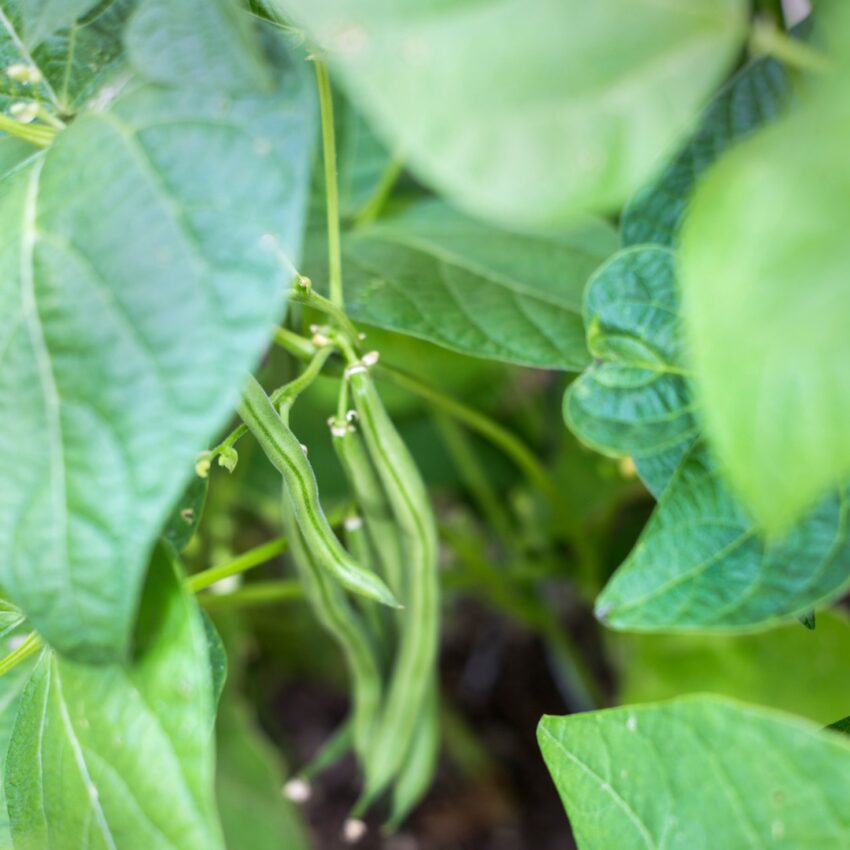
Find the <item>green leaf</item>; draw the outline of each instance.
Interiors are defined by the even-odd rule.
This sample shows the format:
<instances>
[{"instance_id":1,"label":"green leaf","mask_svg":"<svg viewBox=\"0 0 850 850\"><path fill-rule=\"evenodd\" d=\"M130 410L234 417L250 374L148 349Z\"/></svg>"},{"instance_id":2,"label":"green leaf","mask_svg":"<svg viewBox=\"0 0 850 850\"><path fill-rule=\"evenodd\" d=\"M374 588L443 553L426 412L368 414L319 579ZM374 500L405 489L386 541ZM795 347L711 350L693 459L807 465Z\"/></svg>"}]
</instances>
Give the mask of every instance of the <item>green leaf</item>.
<instances>
[{"instance_id":1,"label":"green leaf","mask_svg":"<svg viewBox=\"0 0 850 850\"><path fill-rule=\"evenodd\" d=\"M850 582L850 540L847 533L850 511L846 488L824 500L784 536L768 541L729 491L702 443L689 450L628 558L615 573L596 601L597 616L613 628L645 631L710 629L743 630L767 625L802 612L839 594Z\"/></svg>"},{"instance_id":2,"label":"green leaf","mask_svg":"<svg viewBox=\"0 0 850 850\"><path fill-rule=\"evenodd\" d=\"M850 338L847 333L850 299L847 276L850 259L847 198L850 194L850 169L843 140L850 131L850 112L845 91L836 80L786 118L734 149L718 163L696 192L683 232L680 264L685 324L689 335L693 370L706 432L728 478L760 524L773 534L783 531L820 496L850 476L850 447L846 429L850 416Z\"/></svg>"},{"instance_id":3,"label":"green leaf","mask_svg":"<svg viewBox=\"0 0 850 850\"><path fill-rule=\"evenodd\" d=\"M147 78L165 84L177 83L188 88L226 92L249 92L253 90L268 90L271 86L271 76L258 48L257 31L234 0L209 0L203 3L176 3L171 0L144 0L127 30L125 42L130 62ZM175 44L182 48L175 51Z\"/></svg>"},{"instance_id":4,"label":"green leaf","mask_svg":"<svg viewBox=\"0 0 850 850\"><path fill-rule=\"evenodd\" d=\"M12 844L4 785L4 764L13 726L23 692L36 660L33 656L21 662L0 677L0 848L11 848ZM26 633L23 616L20 611L0 599L0 657L5 657L19 645Z\"/></svg>"},{"instance_id":5,"label":"green leaf","mask_svg":"<svg viewBox=\"0 0 850 850\"><path fill-rule=\"evenodd\" d=\"M589 274L616 248L616 237L610 226L598 219L583 219L553 235L532 235L494 228L468 217L433 199L416 203L400 213L346 234L342 243L347 307L353 319L421 338L475 356L545 368L582 369L588 362L581 316L581 294ZM314 239L306 267L319 280L323 280L326 261L323 241Z\"/></svg>"},{"instance_id":6,"label":"green leaf","mask_svg":"<svg viewBox=\"0 0 850 850\"><path fill-rule=\"evenodd\" d=\"M202 608L200 612L206 638L208 653L208 663L210 671L213 700L213 705L218 707L227 678L228 666L227 653L221 637L212 619Z\"/></svg>"},{"instance_id":7,"label":"green leaf","mask_svg":"<svg viewBox=\"0 0 850 850\"><path fill-rule=\"evenodd\" d=\"M782 65L774 59L764 58L749 63L719 92L702 116L699 127L661 174L638 192L628 203L621 218L621 236L623 245L654 243L672 247L678 243L679 228L696 181L728 147L776 117L785 105L790 94L789 77Z\"/></svg>"},{"instance_id":8,"label":"green leaf","mask_svg":"<svg viewBox=\"0 0 850 850\"><path fill-rule=\"evenodd\" d=\"M184 550L195 533L201 521L208 491L209 479L194 475L190 479L187 486L174 507L162 535L165 540L179 553Z\"/></svg>"},{"instance_id":9,"label":"green leaf","mask_svg":"<svg viewBox=\"0 0 850 850\"><path fill-rule=\"evenodd\" d=\"M850 742L791 716L716 697L691 697L669 702L560 717L544 717L538 729L539 744L570 819L580 850L716 850L720 848L775 848L779 850L819 850L850 846L850 812L845 804L850 790Z\"/></svg>"},{"instance_id":10,"label":"green leaf","mask_svg":"<svg viewBox=\"0 0 850 850\"><path fill-rule=\"evenodd\" d=\"M640 475L654 495L659 496L698 432L685 370L679 318L679 296L672 253L663 248L645 247L623 250L596 272L588 285L584 303L584 320L587 331L587 343L594 362L569 388L564 399L564 415L569 428L592 448L613 456L632 455Z\"/></svg>"},{"instance_id":11,"label":"green leaf","mask_svg":"<svg viewBox=\"0 0 850 850\"><path fill-rule=\"evenodd\" d=\"M52 646L83 659L113 658L125 654L147 553L191 471L193 459L227 418L248 368L255 362L282 310L287 271L277 252L298 257L314 123L311 90L290 60L282 55L277 91L224 98L212 91L133 84L105 111L81 115L35 162L3 179L0 189L0 333L5 359L0 376L0 583Z\"/></svg>"},{"instance_id":12,"label":"green leaf","mask_svg":"<svg viewBox=\"0 0 850 850\"><path fill-rule=\"evenodd\" d=\"M81 16L91 8L97 4L97 0L23 0L21 7L24 40L24 44L30 48L37 46L60 29L64 29L70 26Z\"/></svg>"},{"instance_id":13,"label":"green leaf","mask_svg":"<svg viewBox=\"0 0 850 850\"><path fill-rule=\"evenodd\" d=\"M344 0L275 0L325 50L344 87L416 173L467 211L509 225L555 223L578 211L616 208L647 179L659 160L687 132L700 106L733 62L745 36L747 3L742 0L692 0L684 4L651 0L504 0L498 3L399 2L375 0L353 4Z\"/></svg>"},{"instance_id":14,"label":"green leaf","mask_svg":"<svg viewBox=\"0 0 850 850\"><path fill-rule=\"evenodd\" d=\"M99 847L126 850L212 850L223 847L213 800L214 756L210 732L213 707L206 641L197 606L182 590L162 548L154 558L140 617L141 649L131 664L93 667L66 660L45 649L25 689L12 734L6 765L5 786L15 850L63 850L68 847Z\"/></svg>"},{"instance_id":15,"label":"green leaf","mask_svg":"<svg viewBox=\"0 0 850 850\"><path fill-rule=\"evenodd\" d=\"M846 717L830 724L827 728L846 735L850 735L850 717Z\"/></svg>"},{"instance_id":16,"label":"green leaf","mask_svg":"<svg viewBox=\"0 0 850 850\"><path fill-rule=\"evenodd\" d=\"M625 634L606 632L606 641L617 672L618 689L617 700L620 704L642 703L672 698L685 693L709 692L796 713L823 725L834 719L850 708L850 683L846 675L846 660L850 653L850 619L841 611L821 611L818 616L818 629L813 633L793 622L764 633L739 635L697 634Z\"/></svg>"},{"instance_id":17,"label":"green leaf","mask_svg":"<svg viewBox=\"0 0 850 850\"><path fill-rule=\"evenodd\" d=\"M0 110L5 110L14 101L40 100L49 110L64 116L74 113L115 77L124 64L121 33L136 0L118 0L101 4L90 14L71 24L72 15L65 17L71 25L54 32L31 50L25 46L25 28L27 15L31 13L30 0L0 0L0 68L6 69L15 63L37 68L44 80L37 84L16 81L5 73L0 73Z\"/></svg>"},{"instance_id":18,"label":"green leaf","mask_svg":"<svg viewBox=\"0 0 850 850\"><path fill-rule=\"evenodd\" d=\"M293 806L281 793L283 777L278 753L257 727L247 706L232 694L222 701L217 726L218 752L216 787L219 808L228 847L244 850L308 850L309 846L305 830Z\"/></svg>"}]
</instances>

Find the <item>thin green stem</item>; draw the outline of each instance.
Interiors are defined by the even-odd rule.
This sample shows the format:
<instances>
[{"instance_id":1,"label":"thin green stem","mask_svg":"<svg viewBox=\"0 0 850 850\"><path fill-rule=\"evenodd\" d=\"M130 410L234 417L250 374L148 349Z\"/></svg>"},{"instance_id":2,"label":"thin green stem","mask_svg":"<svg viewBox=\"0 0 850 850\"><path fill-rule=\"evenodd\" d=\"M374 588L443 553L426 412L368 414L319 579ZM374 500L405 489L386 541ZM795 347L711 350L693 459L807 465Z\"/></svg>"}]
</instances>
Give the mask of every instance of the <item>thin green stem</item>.
<instances>
[{"instance_id":1,"label":"thin green stem","mask_svg":"<svg viewBox=\"0 0 850 850\"><path fill-rule=\"evenodd\" d=\"M315 309L330 316L339 327L343 331L353 340L357 340L357 330L342 308L337 305L314 290L310 284L306 286L298 282L290 294L290 300Z\"/></svg>"},{"instance_id":2,"label":"thin green stem","mask_svg":"<svg viewBox=\"0 0 850 850\"><path fill-rule=\"evenodd\" d=\"M283 419L288 420L288 412L297 397L312 384L321 372L330 355L334 353L334 348L329 345L317 350L305 369L293 380L274 391L270 396L273 405L277 406Z\"/></svg>"},{"instance_id":3,"label":"thin green stem","mask_svg":"<svg viewBox=\"0 0 850 850\"><path fill-rule=\"evenodd\" d=\"M56 134L57 130L51 127L41 124L26 124L0 113L0 131L40 147L47 147L52 141Z\"/></svg>"},{"instance_id":4,"label":"thin green stem","mask_svg":"<svg viewBox=\"0 0 850 850\"><path fill-rule=\"evenodd\" d=\"M196 593L224 579L241 573L266 563L286 550L288 546L288 540L284 537L279 537L261 545L248 550L228 563L202 571L186 579L185 585L190 592Z\"/></svg>"},{"instance_id":5,"label":"thin green stem","mask_svg":"<svg viewBox=\"0 0 850 850\"><path fill-rule=\"evenodd\" d=\"M295 357L303 360L312 358L317 350L311 341L301 336L286 328L277 327L274 332L274 342Z\"/></svg>"},{"instance_id":6,"label":"thin green stem","mask_svg":"<svg viewBox=\"0 0 850 850\"><path fill-rule=\"evenodd\" d=\"M227 563L198 572L186 579L185 586L192 594L204 589L223 579L250 570L267 562L288 549L288 540L284 537L279 537L246 551ZM351 502L346 500L332 507L326 514L329 524L333 527L337 527L343 523L351 508Z\"/></svg>"},{"instance_id":7,"label":"thin green stem","mask_svg":"<svg viewBox=\"0 0 850 850\"><path fill-rule=\"evenodd\" d=\"M384 208L396 183L404 168L404 163L402 159L396 156L391 159L371 195L355 214L352 222L355 227L361 227L377 219Z\"/></svg>"},{"instance_id":8,"label":"thin green stem","mask_svg":"<svg viewBox=\"0 0 850 850\"><path fill-rule=\"evenodd\" d=\"M269 605L285 601L301 601L304 597L304 592L300 581L292 579L273 581L255 582L227 594L202 593L198 597L198 601L206 610L211 611L261 605Z\"/></svg>"},{"instance_id":9,"label":"thin green stem","mask_svg":"<svg viewBox=\"0 0 850 850\"><path fill-rule=\"evenodd\" d=\"M778 27L776 22L767 16L756 20L753 25L749 45L750 52L756 56L771 56L788 66L799 71L807 71L821 74L831 70L832 64L821 52L796 39Z\"/></svg>"},{"instance_id":10,"label":"thin green stem","mask_svg":"<svg viewBox=\"0 0 850 850\"><path fill-rule=\"evenodd\" d=\"M40 650L44 645L42 640L37 633L31 632L17 648L0 660L0 677L8 672L26 659Z\"/></svg>"},{"instance_id":11,"label":"thin green stem","mask_svg":"<svg viewBox=\"0 0 850 850\"><path fill-rule=\"evenodd\" d=\"M344 305L343 292L339 218L339 203L337 177L335 136L332 91L326 67L322 61L315 59L315 68L318 87L321 121L327 218L330 298L331 302L340 308Z\"/></svg>"},{"instance_id":12,"label":"thin green stem","mask_svg":"<svg viewBox=\"0 0 850 850\"><path fill-rule=\"evenodd\" d=\"M513 521L495 491L469 437L453 418L435 410L434 420L443 442L460 474L461 478L469 490L489 526L509 552L514 552L517 548L512 532Z\"/></svg>"}]
</instances>

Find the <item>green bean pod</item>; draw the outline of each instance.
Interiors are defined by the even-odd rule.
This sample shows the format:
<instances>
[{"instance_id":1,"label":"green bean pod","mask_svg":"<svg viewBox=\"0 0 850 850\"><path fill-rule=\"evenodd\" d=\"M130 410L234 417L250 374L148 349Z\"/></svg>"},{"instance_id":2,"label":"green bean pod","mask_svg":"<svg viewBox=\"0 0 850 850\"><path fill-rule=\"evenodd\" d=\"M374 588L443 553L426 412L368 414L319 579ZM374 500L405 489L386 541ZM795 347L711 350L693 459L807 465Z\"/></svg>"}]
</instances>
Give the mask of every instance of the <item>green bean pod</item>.
<instances>
[{"instance_id":1,"label":"green bean pod","mask_svg":"<svg viewBox=\"0 0 850 850\"><path fill-rule=\"evenodd\" d=\"M329 524L320 503L317 483L312 469L298 440L278 415L265 391L254 378L250 377L246 385L239 408L240 415L263 449L270 461L281 473L291 498L295 520L313 557L345 587L352 592L375 600L391 607L400 608L398 601L383 581L373 572L362 567L345 551Z\"/></svg>"},{"instance_id":2,"label":"green bean pod","mask_svg":"<svg viewBox=\"0 0 850 850\"><path fill-rule=\"evenodd\" d=\"M395 516L401 535L408 575L405 611L398 650L377 735L371 752L367 785L361 798L361 805L366 806L382 791L398 772L414 734L421 706L433 681L437 650L439 623L439 588L437 572L438 541L435 521L426 489L413 459L386 412L366 367L355 361L346 371L364 439Z\"/></svg>"},{"instance_id":3,"label":"green bean pod","mask_svg":"<svg viewBox=\"0 0 850 850\"><path fill-rule=\"evenodd\" d=\"M392 637L389 623L383 616L387 611L385 607L378 607L372 600L361 597L357 598L358 607L361 612L378 649L378 655L383 667L387 659ZM376 556L366 531L362 517L356 514L348 515L344 522L345 542L349 551L360 564L371 566L376 563Z\"/></svg>"},{"instance_id":4,"label":"green bean pod","mask_svg":"<svg viewBox=\"0 0 850 850\"><path fill-rule=\"evenodd\" d=\"M380 480L361 437L354 424L335 417L330 421L333 446L363 517L367 533L375 552L384 577L395 595L402 599L405 593L402 545L393 513Z\"/></svg>"},{"instance_id":5,"label":"green bean pod","mask_svg":"<svg viewBox=\"0 0 850 850\"><path fill-rule=\"evenodd\" d=\"M436 767L439 750L440 732L438 687L435 680L429 688L425 701L422 705L411 745L393 788L390 817L386 825L390 832L395 832L410 812L420 801L430 787Z\"/></svg>"},{"instance_id":6,"label":"green bean pod","mask_svg":"<svg viewBox=\"0 0 850 850\"><path fill-rule=\"evenodd\" d=\"M308 597L320 623L338 644L345 657L352 683L352 731L354 747L364 767L368 770L368 759L379 714L382 696L382 679L370 640L362 624L338 586L330 581L325 571L320 568L295 518L295 501L286 487L283 496L283 515L285 531L290 540L292 556Z\"/></svg>"}]
</instances>

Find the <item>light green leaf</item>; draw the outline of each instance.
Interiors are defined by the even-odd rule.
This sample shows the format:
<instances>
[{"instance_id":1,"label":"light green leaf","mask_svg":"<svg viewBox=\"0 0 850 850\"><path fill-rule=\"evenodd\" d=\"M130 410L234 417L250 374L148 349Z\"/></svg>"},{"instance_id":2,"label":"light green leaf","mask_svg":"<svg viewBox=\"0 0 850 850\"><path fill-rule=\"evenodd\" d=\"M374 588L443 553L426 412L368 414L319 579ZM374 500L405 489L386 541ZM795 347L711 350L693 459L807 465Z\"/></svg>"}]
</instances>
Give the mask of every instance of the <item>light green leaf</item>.
<instances>
[{"instance_id":1,"label":"light green leaf","mask_svg":"<svg viewBox=\"0 0 850 850\"><path fill-rule=\"evenodd\" d=\"M220 92L249 92L253 90L268 90L271 86L271 75L258 50L257 31L234 0L207 0L203 3L176 3L171 0L144 0L127 29L125 40L129 61L147 78L165 84L178 83L183 86ZM176 42L182 49L174 50Z\"/></svg>"},{"instance_id":2,"label":"light green leaf","mask_svg":"<svg viewBox=\"0 0 850 850\"><path fill-rule=\"evenodd\" d=\"M218 803L227 844L233 850L310 850L304 828L293 806L281 793L283 778L279 754L256 726L246 705L232 694L223 698L217 723L218 755L216 784Z\"/></svg>"},{"instance_id":3,"label":"light green leaf","mask_svg":"<svg viewBox=\"0 0 850 850\"><path fill-rule=\"evenodd\" d=\"M37 659L32 657L19 663L0 677L0 848L12 848L12 843L6 801L4 783L4 764L14 722L16 717L22 694ZM5 657L17 647L26 635L23 613L0 599L0 657Z\"/></svg>"},{"instance_id":4,"label":"light green leaf","mask_svg":"<svg viewBox=\"0 0 850 850\"><path fill-rule=\"evenodd\" d=\"M774 848L778 850L819 850L850 846L850 811L845 803L850 793L850 744L842 737L790 716L717 697L691 697L669 702L560 717L544 717L538 729L539 744L570 819L580 850L717 850L721 848Z\"/></svg>"},{"instance_id":5,"label":"light green leaf","mask_svg":"<svg viewBox=\"0 0 850 850\"><path fill-rule=\"evenodd\" d=\"M28 168L11 173L0 184L0 345L5 357L0 382L0 583L52 646L80 657L101 659L125 654L147 553L190 473L193 459L231 411L246 370L254 363L282 310L287 274L277 252L298 257L313 129L312 92L294 66L282 59L276 92L224 98L211 91L133 84L105 111L82 115Z\"/></svg>"},{"instance_id":6,"label":"light green leaf","mask_svg":"<svg viewBox=\"0 0 850 850\"><path fill-rule=\"evenodd\" d=\"M277 4L325 50L345 89L417 173L469 213L511 225L555 223L576 212L616 208L644 181L689 128L699 108L733 62L745 36L747 3L742 0L595 0L506 0L457 4L427 0L400 3L395 0L276 0Z\"/></svg>"},{"instance_id":7,"label":"light green leaf","mask_svg":"<svg viewBox=\"0 0 850 850\"><path fill-rule=\"evenodd\" d=\"M846 435L850 417L850 337L847 332L850 302L847 274L850 262L848 198L850 194L850 167L844 140L850 132L850 110L845 89L836 81L796 111L737 148L721 160L697 190L682 234L681 261L684 319L689 338L695 382L706 432L728 478L760 524L773 534L782 531L825 492L850 476L850 444Z\"/></svg>"},{"instance_id":8,"label":"light green leaf","mask_svg":"<svg viewBox=\"0 0 850 850\"><path fill-rule=\"evenodd\" d=\"M0 0L0 70L15 64L22 64L37 69L44 79L36 85L15 80L5 73L0 73L0 110L6 110L11 102L36 100L41 102L50 110L65 117L75 112L115 77L124 64L121 32L136 0L116 0L52 34L32 49L26 47L25 28L27 14L31 12L30 0Z\"/></svg>"},{"instance_id":9,"label":"light green leaf","mask_svg":"<svg viewBox=\"0 0 850 850\"><path fill-rule=\"evenodd\" d=\"M344 235L343 258L347 307L353 319L421 338L475 356L547 368L580 369L588 363L581 317L581 292L590 273L616 248L616 237L610 226L598 219L583 219L552 235L532 235L494 228L468 217L435 200L425 200L399 213ZM323 280L326 262L323 241L314 240L306 266L317 280Z\"/></svg>"},{"instance_id":10,"label":"light green leaf","mask_svg":"<svg viewBox=\"0 0 850 850\"><path fill-rule=\"evenodd\" d=\"M32 48L40 44L60 29L64 29L70 26L81 16L91 8L97 4L97 0L23 0L21 6L24 42L28 48Z\"/></svg>"},{"instance_id":11,"label":"light green leaf","mask_svg":"<svg viewBox=\"0 0 850 850\"><path fill-rule=\"evenodd\" d=\"M797 614L838 595L850 583L850 540L847 533L850 511L846 488L824 500L783 537L766 542L751 519L729 491L703 446L698 443L685 457L634 548L596 600L596 615L612 628L644 631L673 630L743 630L764 626Z\"/></svg>"},{"instance_id":12,"label":"light green leaf","mask_svg":"<svg viewBox=\"0 0 850 850\"><path fill-rule=\"evenodd\" d=\"M6 760L5 788L15 850L65 850L69 847L95 847L107 850L214 850L223 848L213 800L214 756L211 736L212 690L204 629L195 603L183 592L163 550L159 550L153 562L139 621L140 649L132 664L92 667L67 660L45 649L23 693Z\"/></svg>"},{"instance_id":13,"label":"light green leaf","mask_svg":"<svg viewBox=\"0 0 850 850\"><path fill-rule=\"evenodd\" d=\"M822 725L834 720L850 708L850 682L846 674L846 660L850 655L850 620L842 611L823 611L818 614L817 630L811 633L794 622L763 633L742 635L706 635L684 634L641 635L606 632L606 642L617 671L618 702L622 704L640 703L672 698L684 693L709 692L800 714Z\"/></svg>"},{"instance_id":14,"label":"light green leaf","mask_svg":"<svg viewBox=\"0 0 850 850\"><path fill-rule=\"evenodd\" d=\"M774 59L764 58L749 63L719 92L702 116L699 127L663 172L635 195L626 206L621 219L621 237L624 245L653 243L674 247L678 242L679 228L696 181L730 145L752 133L757 128L774 119L785 105L790 93L790 82L784 67Z\"/></svg>"},{"instance_id":15,"label":"light green leaf","mask_svg":"<svg viewBox=\"0 0 850 850\"><path fill-rule=\"evenodd\" d=\"M675 277L674 256L664 248L644 247L621 251L595 273L588 285L583 307L588 347L595 361L569 388L564 399L564 413L567 424L581 440L597 450L613 456L632 455L640 475L654 495L658 497L698 433L685 370L679 318L679 295Z\"/></svg>"}]
</instances>

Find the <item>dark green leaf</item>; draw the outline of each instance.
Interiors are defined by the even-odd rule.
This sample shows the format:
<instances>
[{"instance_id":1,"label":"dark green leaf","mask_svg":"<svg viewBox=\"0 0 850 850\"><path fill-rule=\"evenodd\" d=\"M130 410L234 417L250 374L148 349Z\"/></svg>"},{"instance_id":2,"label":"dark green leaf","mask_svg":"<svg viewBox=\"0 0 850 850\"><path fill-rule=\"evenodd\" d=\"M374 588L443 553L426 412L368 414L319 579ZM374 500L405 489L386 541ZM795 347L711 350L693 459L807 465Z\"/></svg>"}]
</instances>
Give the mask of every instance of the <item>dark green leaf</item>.
<instances>
[{"instance_id":1,"label":"dark green leaf","mask_svg":"<svg viewBox=\"0 0 850 850\"><path fill-rule=\"evenodd\" d=\"M415 336L466 353L503 361L548 368L579 369L588 363L581 317L581 292L592 270L616 248L616 237L610 226L598 219L584 219L548 237L501 230L478 222L433 199L417 203L402 212L347 234L343 241L346 301L353 319ZM306 268L319 280L324 280L325 261L322 241L315 240Z\"/></svg>"},{"instance_id":2,"label":"dark green leaf","mask_svg":"<svg viewBox=\"0 0 850 850\"><path fill-rule=\"evenodd\" d=\"M44 103L47 109L64 116L72 113L104 87L124 65L121 32L136 0L116 0L101 3L92 13L52 34L31 51L24 46L23 22L30 8L29 0L0 0L0 68L7 69L16 63L36 68L44 78L38 85L14 80L6 73L0 73L0 110L6 110L11 102L37 100Z\"/></svg>"},{"instance_id":3,"label":"dark green leaf","mask_svg":"<svg viewBox=\"0 0 850 850\"><path fill-rule=\"evenodd\" d=\"M646 247L624 250L604 265L591 279L585 296L584 311L588 347L595 362L569 388L564 400L564 413L568 426L588 445L608 455L633 457L639 473L653 494L658 497L698 433L684 365L679 314L679 295L675 277L674 256L664 248Z\"/></svg>"},{"instance_id":4,"label":"dark green leaf","mask_svg":"<svg viewBox=\"0 0 850 850\"><path fill-rule=\"evenodd\" d=\"M846 735L850 734L850 717L846 717L831 724L827 728Z\"/></svg>"},{"instance_id":5,"label":"dark green leaf","mask_svg":"<svg viewBox=\"0 0 850 850\"><path fill-rule=\"evenodd\" d=\"M50 644L80 657L103 658L125 653L148 549L184 485L193 460L232 409L246 370L255 362L281 311L288 273L277 252L298 256L313 132L311 91L296 68L282 60L276 92L224 98L212 91L134 84L106 111L81 115L32 165L5 178L0 185L0 323L6 359L0 374L0 493L0 582Z\"/></svg>"},{"instance_id":6,"label":"dark green leaf","mask_svg":"<svg viewBox=\"0 0 850 850\"><path fill-rule=\"evenodd\" d=\"M184 593L163 549L154 557L140 616L143 647L131 664L93 667L66 660L49 650L44 650L23 693L6 760L5 788L15 850L64 850L69 847L93 847L126 850L215 850L223 847L213 800L214 756L210 731L212 720L211 684L205 633L195 603Z\"/></svg>"},{"instance_id":7,"label":"dark green leaf","mask_svg":"<svg viewBox=\"0 0 850 850\"><path fill-rule=\"evenodd\" d=\"M178 553L185 549L200 524L206 500L209 482L209 478L193 475L173 510L162 535L174 548Z\"/></svg>"},{"instance_id":8,"label":"dark green leaf","mask_svg":"<svg viewBox=\"0 0 850 850\"><path fill-rule=\"evenodd\" d=\"M563 717L544 717L537 732L542 752L567 810L580 850L717 850L721 848L775 848L779 850L818 850L850 846L850 811L845 803L850 791L850 745L839 735L821 732L816 726L791 716L716 697L694 697L653 705L630 707Z\"/></svg>"},{"instance_id":9,"label":"dark green leaf","mask_svg":"<svg viewBox=\"0 0 850 850\"><path fill-rule=\"evenodd\" d=\"M208 650L208 662L211 673L212 690L214 707L218 707L227 677L228 667L227 653L221 637L213 621L205 611L201 610L200 614L203 624Z\"/></svg>"},{"instance_id":10,"label":"dark green leaf","mask_svg":"<svg viewBox=\"0 0 850 850\"><path fill-rule=\"evenodd\" d=\"M323 48L349 94L419 174L467 211L510 225L552 223L578 211L616 207L648 177L658 161L687 131L703 101L733 62L746 33L744 0L692 0L682 4L651 0L504 0L498 3L405 2L374 0L354 4L343 0L278 0L277 4Z\"/></svg>"},{"instance_id":11,"label":"dark green leaf","mask_svg":"<svg viewBox=\"0 0 850 850\"><path fill-rule=\"evenodd\" d=\"M786 535L768 542L729 491L703 446L698 443L684 458L635 547L597 599L597 615L613 628L634 630L749 629L792 616L838 595L850 583L850 540L847 533L850 511L845 489L823 501Z\"/></svg>"}]
</instances>

